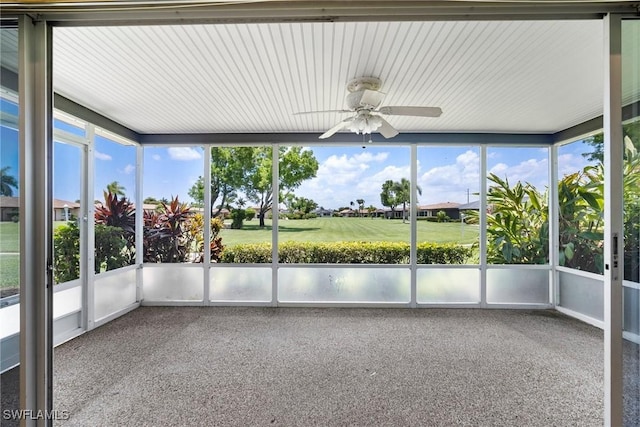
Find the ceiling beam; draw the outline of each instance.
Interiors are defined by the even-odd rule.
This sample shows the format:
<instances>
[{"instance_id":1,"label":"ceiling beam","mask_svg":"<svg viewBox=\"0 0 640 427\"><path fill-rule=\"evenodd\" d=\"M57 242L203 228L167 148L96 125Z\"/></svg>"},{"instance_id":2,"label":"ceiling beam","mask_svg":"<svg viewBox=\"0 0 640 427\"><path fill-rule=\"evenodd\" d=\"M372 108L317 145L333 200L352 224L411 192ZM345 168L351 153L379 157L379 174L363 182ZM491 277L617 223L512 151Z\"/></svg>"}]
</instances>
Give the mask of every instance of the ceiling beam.
<instances>
[{"instance_id":1,"label":"ceiling beam","mask_svg":"<svg viewBox=\"0 0 640 427\"><path fill-rule=\"evenodd\" d=\"M209 23L288 22L387 21L484 20L519 19L598 19L607 13L638 14L637 4L627 1L481 1L385 1L381 0L351 1L326 0L322 1L301 0L295 1L231 1L217 2L192 0L188 1L116 1L63 3L59 2L4 3L3 14L29 14L38 19L44 19L56 25L127 25Z\"/></svg>"},{"instance_id":2,"label":"ceiling beam","mask_svg":"<svg viewBox=\"0 0 640 427\"><path fill-rule=\"evenodd\" d=\"M377 145L387 145L421 143L436 144L458 144L537 145L550 145L554 142L551 134L514 134L492 133L402 133L392 139L386 139L378 134L373 134L371 144L368 137L352 133L339 133L330 138L323 140L318 139L319 133L314 132L310 133L211 133L189 134L141 134L139 142L144 145L199 145L206 144L229 145L256 145L277 143L286 144L337 145L343 144L368 146L370 144Z\"/></svg>"},{"instance_id":3,"label":"ceiling beam","mask_svg":"<svg viewBox=\"0 0 640 427\"><path fill-rule=\"evenodd\" d=\"M595 133L603 133L603 116L599 116L592 119L558 132L552 135L554 143L565 142L572 141L587 137ZM622 112L622 118L623 122L629 121L637 118L637 112L640 111L640 101L624 106Z\"/></svg>"}]
</instances>

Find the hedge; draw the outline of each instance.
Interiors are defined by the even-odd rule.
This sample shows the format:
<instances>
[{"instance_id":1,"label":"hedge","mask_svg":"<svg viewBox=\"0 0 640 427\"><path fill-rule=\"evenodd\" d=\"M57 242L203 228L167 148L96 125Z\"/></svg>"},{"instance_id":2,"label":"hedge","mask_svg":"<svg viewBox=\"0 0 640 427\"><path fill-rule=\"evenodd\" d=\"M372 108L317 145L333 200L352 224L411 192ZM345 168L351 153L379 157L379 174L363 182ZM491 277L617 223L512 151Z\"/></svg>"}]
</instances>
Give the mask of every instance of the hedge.
<instances>
[{"instance_id":1,"label":"hedge","mask_svg":"<svg viewBox=\"0 0 640 427\"><path fill-rule=\"evenodd\" d=\"M405 264L409 262L410 248L409 243L383 242L329 242L325 243L305 242L285 242L279 246L279 261L283 263L371 264ZM471 248L453 244L420 243L417 247L417 260L419 264L463 264L472 254ZM221 263L270 263L272 259L271 244L261 243L257 244L242 244L224 248L221 259Z\"/></svg>"}]
</instances>

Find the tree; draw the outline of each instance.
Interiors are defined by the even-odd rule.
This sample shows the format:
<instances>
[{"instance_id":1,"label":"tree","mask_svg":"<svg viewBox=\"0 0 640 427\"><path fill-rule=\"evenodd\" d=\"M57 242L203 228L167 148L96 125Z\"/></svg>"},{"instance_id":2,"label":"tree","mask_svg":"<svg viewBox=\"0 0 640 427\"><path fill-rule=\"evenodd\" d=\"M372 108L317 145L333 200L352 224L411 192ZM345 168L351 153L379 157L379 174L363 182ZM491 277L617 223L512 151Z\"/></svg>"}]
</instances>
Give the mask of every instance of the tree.
<instances>
[{"instance_id":1,"label":"tree","mask_svg":"<svg viewBox=\"0 0 640 427\"><path fill-rule=\"evenodd\" d=\"M409 180L403 177L400 182L394 183L396 187L397 201L403 205L402 212L403 210L403 224L406 220L406 204L410 202L411 194L411 185ZM422 191L421 187L416 185L416 187L418 194L422 195Z\"/></svg>"},{"instance_id":2,"label":"tree","mask_svg":"<svg viewBox=\"0 0 640 427\"><path fill-rule=\"evenodd\" d=\"M392 217L394 216L395 208L399 204L397 192L398 188L395 182L391 180L388 180L383 183L382 188L380 195L382 205L390 208L392 213Z\"/></svg>"},{"instance_id":3,"label":"tree","mask_svg":"<svg viewBox=\"0 0 640 427\"><path fill-rule=\"evenodd\" d=\"M247 197L258 205L258 216L261 229L265 226L265 215L272 207L273 198L272 175L272 147L255 147L252 161L253 165L248 172L246 180L242 188ZM279 178L279 186L281 193L285 193L298 187L302 182L315 176L318 168L318 162L311 150L296 145L296 147L280 147L279 152L280 169Z\"/></svg>"},{"instance_id":4,"label":"tree","mask_svg":"<svg viewBox=\"0 0 640 427\"><path fill-rule=\"evenodd\" d=\"M222 208L233 202L237 195L237 191L244 186L253 167L252 161L256 148L252 147L211 147L211 198L210 207L213 217L218 216ZM189 196L193 198L199 205L204 205L204 180L201 175L188 192Z\"/></svg>"},{"instance_id":5,"label":"tree","mask_svg":"<svg viewBox=\"0 0 640 427\"><path fill-rule=\"evenodd\" d=\"M381 195L381 203L385 206L390 207L393 216L393 212L395 212L395 207L402 204L403 218L403 224L406 220L406 204L410 202L411 190L411 185L409 180L403 177L400 182L388 180L383 183ZM416 186L418 192L421 196L422 192L420 187Z\"/></svg>"},{"instance_id":6,"label":"tree","mask_svg":"<svg viewBox=\"0 0 640 427\"><path fill-rule=\"evenodd\" d=\"M17 179L13 176L8 174L8 170L10 169L10 166L7 166L0 169L0 195L5 196L11 197L14 193L14 189L18 190L18 183Z\"/></svg>"},{"instance_id":7,"label":"tree","mask_svg":"<svg viewBox=\"0 0 640 427\"><path fill-rule=\"evenodd\" d=\"M303 214L308 214L312 211L316 209L318 205L314 200L301 197L295 197L291 205L292 210L298 213Z\"/></svg>"},{"instance_id":8,"label":"tree","mask_svg":"<svg viewBox=\"0 0 640 427\"><path fill-rule=\"evenodd\" d=\"M106 192L109 193L116 195L123 196L125 195L126 188L121 185L118 181L114 181L110 183L109 183L106 188Z\"/></svg>"},{"instance_id":9,"label":"tree","mask_svg":"<svg viewBox=\"0 0 640 427\"><path fill-rule=\"evenodd\" d=\"M357 199L356 201L358 205L359 214L361 217L363 216L364 206L365 201L362 199Z\"/></svg>"},{"instance_id":10,"label":"tree","mask_svg":"<svg viewBox=\"0 0 640 427\"><path fill-rule=\"evenodd\" d=\"M585 143L593 147L593 151L581 155L591 162L603 162L604 158L604 133L600 133L585 139ZM640 150L640 121L636 121L623 125L623 134L625 138L625 143L632 142L636 151Z\"/></svg>"}]
</instances>

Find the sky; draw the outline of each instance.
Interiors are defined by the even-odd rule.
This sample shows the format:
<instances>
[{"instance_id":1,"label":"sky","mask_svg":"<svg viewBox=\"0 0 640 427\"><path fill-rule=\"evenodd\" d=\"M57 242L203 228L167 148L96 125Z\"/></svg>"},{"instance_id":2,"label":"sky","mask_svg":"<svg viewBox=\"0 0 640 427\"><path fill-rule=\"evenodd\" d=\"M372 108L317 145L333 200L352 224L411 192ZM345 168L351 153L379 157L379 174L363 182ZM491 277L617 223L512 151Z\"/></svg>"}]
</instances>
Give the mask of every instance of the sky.
<instances>
[{"instance_id":1,"label":"sky","mask_svg":"<svg viewBox=\"0 0 640 427\"><path fill-rule=\"evenodd\" d=\"M406 146L379 145L374 143L363 146L308 146L320 164L316 176L304 182L294 192L296 196L313 199L320 206L331 209L347 206L359 199L363 199L366 206L382 207L380 196L382 185L388 179L396 181L410 177L410 149ZM423 193L417 197L420 205L448 202L464 203L477 200L480 186L480 149L476 146L418 146L418 185ZM170 198L177 195L181 201L192 202L187 191L204 172L204 153L202 147L163 147L144 147L143 164L143 197ZM487 170L514 183L518 181L528 182L543 191L548 184L548 147L487 147ZM116 181L124 188L127 197L134 199L136 195L136 147L117 143L101 136L96 136L94 155L94 198L102 201L102 193L109 183ZM82 147L56 141L54 148L54 198L70 201L80 200L82 176ZM0 126L0 167L10 166L10 173L19 176L17 131ZM581 141L559 147L559 176L579 170L587 164L581 153L589 150ZM55 128L81 136L83 131L56 120ZM15 107L3 100L2 109L11 113Z\"/></svg>"}]
</instances>

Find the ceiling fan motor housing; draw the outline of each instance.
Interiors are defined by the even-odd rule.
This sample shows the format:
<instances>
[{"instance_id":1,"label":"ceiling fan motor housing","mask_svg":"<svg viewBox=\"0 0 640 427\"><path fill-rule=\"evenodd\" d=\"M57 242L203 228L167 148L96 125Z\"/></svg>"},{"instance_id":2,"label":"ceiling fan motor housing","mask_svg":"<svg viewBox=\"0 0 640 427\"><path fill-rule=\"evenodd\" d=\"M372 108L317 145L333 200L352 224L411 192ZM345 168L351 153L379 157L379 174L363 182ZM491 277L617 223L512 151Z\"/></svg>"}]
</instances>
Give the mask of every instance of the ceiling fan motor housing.
<instances>
[{"instance_id":1,"label":"ceiling fan motor housing","mask_svg":"<svg viewBox=\"0 0 640 427\"><path fill-rule=\"evenodd\" d=\"M348 92L355 92L360 91L366 89L370 90L377 91L381 88L382 81L378 78L374 77L360 77L352 80L348 82L347 86Z\"/></svg>"},{"instance_id":2,"label":"ceiling fan motor housing","mask_svg":"<svg viewBox=\"0 0 640 427\"><path fill-rule=\"evenodd\" d=\"M347 96L346 101L348 108L355 111L366 110L371 111L377 108L381 103L384 95L380 92L365 89L350 93Z\"/></svg>"}]
</instances>

